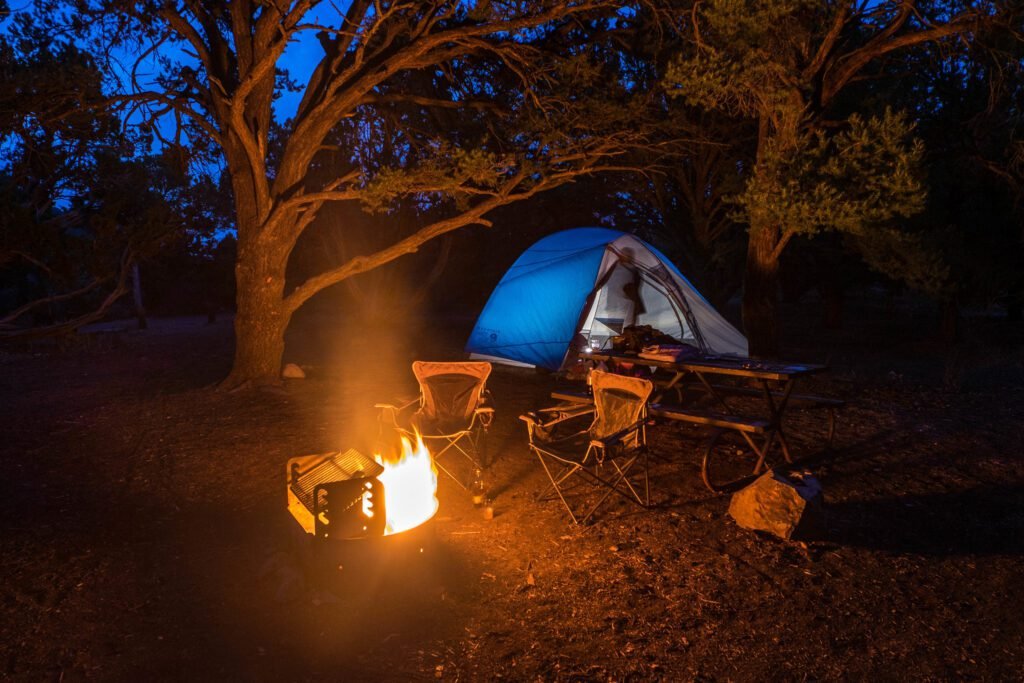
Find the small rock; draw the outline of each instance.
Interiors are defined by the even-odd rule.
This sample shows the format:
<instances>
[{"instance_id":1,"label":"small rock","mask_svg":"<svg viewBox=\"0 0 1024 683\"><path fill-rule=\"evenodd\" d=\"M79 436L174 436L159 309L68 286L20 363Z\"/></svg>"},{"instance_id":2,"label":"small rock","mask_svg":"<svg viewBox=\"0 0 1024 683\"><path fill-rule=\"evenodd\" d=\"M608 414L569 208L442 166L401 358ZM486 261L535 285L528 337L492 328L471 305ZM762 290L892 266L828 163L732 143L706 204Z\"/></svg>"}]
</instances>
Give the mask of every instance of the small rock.
<instances>
[{"instance_id":1,"label":"small rock","mask_svg":"<svg viewBox=\"0 0 1024 683\"><path fill-rule=\"evenodd\" d=\"M282 377L290 379L304 379L306 376L302 368L297 365L292 363L287 363L282 370Z\"/></svg>"},{"instance_id":2,"label":"small rock","mask_svg":"<svg viewBox=\"0 0 1024 683\"><path fill-rule=\"evenodd\" d=\"M822 490L819 482L808 473L785 475L771 469L750 485L734 494L730 502L729 514L743 528L766 531L787 540L812 540L824 536L825 527Z\"/></svg>"}]
</instances>

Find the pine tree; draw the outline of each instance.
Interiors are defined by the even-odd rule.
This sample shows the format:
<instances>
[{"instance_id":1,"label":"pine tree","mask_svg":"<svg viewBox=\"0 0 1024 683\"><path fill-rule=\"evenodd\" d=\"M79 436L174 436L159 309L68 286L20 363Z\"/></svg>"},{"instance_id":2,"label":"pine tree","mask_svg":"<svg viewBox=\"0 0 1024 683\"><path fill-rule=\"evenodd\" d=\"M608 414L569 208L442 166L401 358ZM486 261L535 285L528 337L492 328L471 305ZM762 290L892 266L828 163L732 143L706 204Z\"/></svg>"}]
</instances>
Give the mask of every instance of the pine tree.
<instances>
[{"instance_id":1,"label":"pine tree","mask_svg":"<svg viewBox=\"0 0 1024 683\"><path fill-rule=\"evenodd\" d=\"M869 4L849 1L824 4L815 0L707 0L696 5L690 19L691 45L674 63L666 78L671 94L691 104L754 121L758 128L756 157L738 201L741 216L750 224L742 310L752 355L778 354L776 319L779 260L788 242L796 235L831 229L875 239L881 247L871 255L877 268L894 268L893 257L911 246L921 258L915 263L898 266L918 268L920 278L943 278L942 267L910 238L897 231L900 221L922 210L926 194L920 167L923 151L906 116L892 112L838 117L837 97L888 56L925 44L949 42L985 24L1010 21L1019 8L1013 3L982 2L952 13L946 3L897 0Z\"/></svg>"}]
</instances>

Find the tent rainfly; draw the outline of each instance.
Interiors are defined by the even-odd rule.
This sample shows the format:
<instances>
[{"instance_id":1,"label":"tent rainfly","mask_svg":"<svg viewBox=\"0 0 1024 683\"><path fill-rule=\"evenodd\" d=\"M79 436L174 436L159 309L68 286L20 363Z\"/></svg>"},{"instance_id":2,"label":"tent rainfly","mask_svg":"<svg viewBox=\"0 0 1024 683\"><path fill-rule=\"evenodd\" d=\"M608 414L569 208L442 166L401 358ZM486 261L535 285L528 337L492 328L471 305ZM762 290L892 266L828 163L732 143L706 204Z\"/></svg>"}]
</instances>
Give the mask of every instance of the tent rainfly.
<instances>
[{"instance_id":1,"label":"tent rainfly","mask_svg":"<svg viewBox=\"0 0 1024 683\"><path fill-rule=\"evenodd\" d=\"M496 287L478 319L465 348L474 358L559 370L569 356L570 346L582 336L591 348L602 348L610 337L619 334L626 325L647 325L701 349L705 354L747 356L747 339L720 315L668 259L655 248L632 235L604 228L578 228L555 233L536 242L515 261Z\"/></svg>"}]
</instances>

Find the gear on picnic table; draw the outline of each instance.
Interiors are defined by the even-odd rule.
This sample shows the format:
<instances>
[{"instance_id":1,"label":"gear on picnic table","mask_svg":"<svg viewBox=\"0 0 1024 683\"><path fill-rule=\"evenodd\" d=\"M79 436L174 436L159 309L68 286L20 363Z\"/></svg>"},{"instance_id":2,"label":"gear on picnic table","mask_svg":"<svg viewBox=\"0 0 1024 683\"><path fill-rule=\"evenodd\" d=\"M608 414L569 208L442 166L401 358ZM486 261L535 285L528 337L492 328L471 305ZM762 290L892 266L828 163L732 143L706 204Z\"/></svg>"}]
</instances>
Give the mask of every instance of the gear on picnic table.
<instances>
[{"instance_id":1,"label":"gear on picnic table","mask_svg":"<svg viewBox=\"0 0 1024 683\"><path fill-rule=\"evenodd\" d=\"M612 347L615 352L633 352L638 353L648 346L655 345L679 345L680 341L649 325L631 325L623 328L622 334L611 338Z\"/></svg>"}]
</instances>

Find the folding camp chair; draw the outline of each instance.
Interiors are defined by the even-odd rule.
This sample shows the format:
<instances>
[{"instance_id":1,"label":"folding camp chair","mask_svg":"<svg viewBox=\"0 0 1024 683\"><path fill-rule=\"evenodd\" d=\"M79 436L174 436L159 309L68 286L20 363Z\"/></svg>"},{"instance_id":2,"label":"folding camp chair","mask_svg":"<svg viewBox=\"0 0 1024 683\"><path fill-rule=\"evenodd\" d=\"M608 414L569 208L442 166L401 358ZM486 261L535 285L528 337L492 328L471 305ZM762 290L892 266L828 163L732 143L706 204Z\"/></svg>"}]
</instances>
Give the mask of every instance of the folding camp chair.
<instances>
[{"instance_id":1,"label":"folding camp chair","mask_svg":"<svg viewBox=\"0 0 1024 683\"><path fill-rule=\"evenodd\" d=\"M536 413L520 416L527 424L530 448L537 455L551 483L537 499L551 499L552 491L560 499L575 523L584 525L614 492L645 507L650 505L645 424L647 402L654 388L651 381L594 370L591 374L594 406L565 405L540 411L546 415L546 420ZM572 504L567 499L573 484L589 483L606 489L596 502L580 517L575 508L584 507L580 503ZM643 465L642 493L630 478L631 469L638 464ZM566 428L571 424L580 425L579 418L591 415L593 420L588 428L576 431ZM579 479L569 480L576 474L582 475Z\"/></svg>"},{"instance_id":2,"label":"folding camp chair","mask_svg":"<svg viewBox=\"0 0 1024 683\"><path fill-rule=\"evenodd\" d=\"M377 404L382 438L396 430L412 439L414 432L418 432L428 447L438 468L464 488L468 486L452 470L452 466L443 464L440 459L450 451L461 453L472 465L474 469L481 469L486 465L481 456L482 436L490 426L494 413L493 407L488 406L489 393L486 389L486 382L491 371L491 364L487 362L432 362L416 361L411 366L419 385L419 397L399 406L388 404ZM412 406L417 406L416 412L411 411Z\"/></svg>"}]
</instances>

